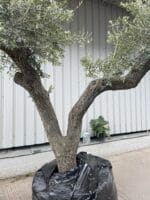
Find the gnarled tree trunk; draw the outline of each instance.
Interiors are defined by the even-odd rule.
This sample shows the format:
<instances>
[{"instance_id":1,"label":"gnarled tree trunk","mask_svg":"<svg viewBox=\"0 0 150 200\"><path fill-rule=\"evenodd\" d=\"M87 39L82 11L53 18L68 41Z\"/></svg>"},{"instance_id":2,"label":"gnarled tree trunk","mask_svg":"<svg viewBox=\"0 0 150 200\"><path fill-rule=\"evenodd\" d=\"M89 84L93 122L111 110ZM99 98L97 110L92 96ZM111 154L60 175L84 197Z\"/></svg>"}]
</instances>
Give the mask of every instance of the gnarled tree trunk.
<instances>
[{"instance_id":1,"label":"gnarled tree trunk","mask_svg":"<svg viewBox=\"0 0 150 200\"><path fill-rule=\"evenodd\" d=\"M60 173L61 172L67 171L76 166L76 154L80 137L72 142L71 138L66 136L62 136L62 135L56 116L52 105L50 101L50 98L48 93L43 87L41 83L41 81L37 74L33 75L36 77L31 77L31 83L29 80L29 75L27 80L24 75L21 73L17 72L15 75L14 80L15 82L23 87L28 91L34 102L40 115L46 134L47 132L47 137L49 142L56 157L57 162ZM80 133L81 129L77 127L78 128L74 129L74 133L78 131L77 135L80 136Z\"/></svg>"},{"instance_id":2,"label":"gnarled tree trunk","mask_svg":"<svg viewBox=\"0 0 150 200\"><path fill-rule=\"evenodd\" d=\"M60 173L61 172L67 171L76 166L76 154L78 146L79 140L80 139L76 140L72 143L72 142L69 137L65 136L62 136L56 116L50 100L48 92L44 89L39 78L37 79L32 77L32 84L31 81L28 85L28 79L27 81L23 74L18 72L15 76L14 79L15 82L23 87L28 91L34 102L40 115L49 142L56 157L57 162ZM77 128L74 132L78 130L78 135L80 135L80 130Z\"/></svg>"}]
</instances>

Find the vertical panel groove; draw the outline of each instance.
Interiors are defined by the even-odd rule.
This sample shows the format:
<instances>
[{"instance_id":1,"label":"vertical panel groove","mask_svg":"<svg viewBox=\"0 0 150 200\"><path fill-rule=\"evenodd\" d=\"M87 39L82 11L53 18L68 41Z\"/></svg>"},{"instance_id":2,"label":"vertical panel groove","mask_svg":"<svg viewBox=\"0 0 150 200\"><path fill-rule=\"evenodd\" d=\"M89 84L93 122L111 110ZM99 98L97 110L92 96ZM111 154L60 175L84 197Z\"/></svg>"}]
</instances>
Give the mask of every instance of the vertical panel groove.
<instances>
[{"instance_id":1,"label":"vertical panel groove","mask_svg":"<svg viewBox=\"0 0 150 200\"><path fill-rule=\"evenodd\" d=\"M0 99L1 97L0 102L0 148L4 147L3 146L3 140L4 136L3 123L4 123L3 119L4 115L3 117L4 109L4 81L3 83L4 79L3 81L4 76L3 78L3 72L0 72Z\"/></svg>"},{"instance_id":2,"label":"vertical panel groove","mask_svg":"<svg viewBox=\"0 0 150 200\"><path fill-rule=\"evenodd\" d=\"M27 118L26 113L27 108L26 103L26 94L24 90L24 110L23 108L24 114L24 127L23 125L24 131L24 138L23 136L24 141L24 145L28 144L27 143L26 136L26 125L27 127L26 120L26 116Z\"/></svg>"},{"instance_id":3,"label":"vertical panel groove","mask_svg":"<svg viewBox=\"0 0 150 200\"><path fill-rule=\"evenodd\" d=\"M12 134L13 136L12 139L13 137L12 142L12 146L15 146L15 123L16 123L15 119L16 107L16 92L15 83L13 83L13 91L12 95L13 93L12 104Z\"/></svg>"}]
</instances>

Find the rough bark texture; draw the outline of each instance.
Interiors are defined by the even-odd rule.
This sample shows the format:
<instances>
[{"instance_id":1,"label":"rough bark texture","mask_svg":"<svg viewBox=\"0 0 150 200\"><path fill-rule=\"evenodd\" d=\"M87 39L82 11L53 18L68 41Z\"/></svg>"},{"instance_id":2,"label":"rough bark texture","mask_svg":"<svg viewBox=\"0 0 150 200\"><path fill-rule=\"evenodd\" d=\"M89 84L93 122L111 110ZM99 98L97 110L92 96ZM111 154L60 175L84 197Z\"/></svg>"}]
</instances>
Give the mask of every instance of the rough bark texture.
<instances>
[{"instance_id":1,"label":"rough bark texture","mask_svg":"<svg viewBox=\"0 0 150 200\"><path fill-rule=\"evenodd\" d=\"M76 154L80 138L81 129L82 125L82 119L87 110L97 96L103 92L109 90L117 90L134 88L140 81L150 68L150 57L145 59L145 55L141 55L135 65L125 78L106 80L108 79L99 79L91 81L75 105L74 105L69 114L68 123L67 136L63 137L58 123L57 118L52 105L49 97L49 93L45 90L41 82L40 76L36 70L32 66L28 58L31 53L29 49L22 48L16 49L11 50L0 45L0 49L7 53L10 58L14 61L20 71L15 74L14 81L27 90L35 103L39 113L42 121L50 144L55 154L59 170L61 172L67 171L76 166Z\"/></svg>"}]
</instances>

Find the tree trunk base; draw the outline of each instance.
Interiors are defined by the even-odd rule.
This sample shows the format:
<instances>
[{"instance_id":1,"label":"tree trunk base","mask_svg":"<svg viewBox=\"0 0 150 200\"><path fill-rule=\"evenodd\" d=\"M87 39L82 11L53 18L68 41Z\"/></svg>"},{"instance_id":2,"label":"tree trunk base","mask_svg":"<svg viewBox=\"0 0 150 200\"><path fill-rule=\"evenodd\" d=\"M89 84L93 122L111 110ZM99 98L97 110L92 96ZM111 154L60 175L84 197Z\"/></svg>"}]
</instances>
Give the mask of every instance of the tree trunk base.
<instances>
[{"instance_id":1,"label":"tree trunk base","mask_svg":"<svg viewBox=\"0 0 150 200\"><path fill-rule=\"evenodd\" d=\"M57 164L55 160L45 165L39 170L36 173L33 180L32 189L32 200L117 200L117 193L116 188L113 177L111 163L107 160L82 152L77 155L77 167L71 170L64 173L58 173Z\"/></svg>"}]
</instances>

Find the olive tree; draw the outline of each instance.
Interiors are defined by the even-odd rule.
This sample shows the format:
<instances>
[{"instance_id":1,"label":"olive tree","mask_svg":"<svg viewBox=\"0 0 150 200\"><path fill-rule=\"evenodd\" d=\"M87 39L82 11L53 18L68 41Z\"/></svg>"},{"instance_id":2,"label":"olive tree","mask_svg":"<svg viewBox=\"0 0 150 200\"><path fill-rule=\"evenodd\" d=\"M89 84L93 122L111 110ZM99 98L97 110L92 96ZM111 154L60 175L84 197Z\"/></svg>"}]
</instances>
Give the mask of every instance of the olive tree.
<instances>
[{"instance_id":1,"label":"olive tree","mask_svg":"<svg viewBox=\"0 0 150 200\"><path fill-rule=\"evenodd\" d=\"M114 22L110 22L110 31L108 34L108 40L111 44L113 48L112 52L106 59L93 61L89 56L82 59L82 64L85 68L86 74L93 78L81 96L69 112L66 136L62 135L57 118L50 99L49 93L42 84L41 79L45 75L42 69L42 64L45 60L50 62L55 65L60 63L64 53L64 46L69 45L76 42L81 44L88 41L88 35L84 33L72 33L66 29L66 24L73 20L74 11L69 8L67 0L0 0L0 37L1 63L1 70L5 67L6 63L10 62L11 66L14 70L14 81L28 92L32 98L36 106L42 121L49 142L55 155L60 173L76 166L76 154L78 147L82 125L82 120L84 115L96 97L103 92L109 90L129 89L135 87L150 68L150 1L135 0L133 2L121 4L128 12L128 17L119 18Z\"/></svg>"}]
</instances>

